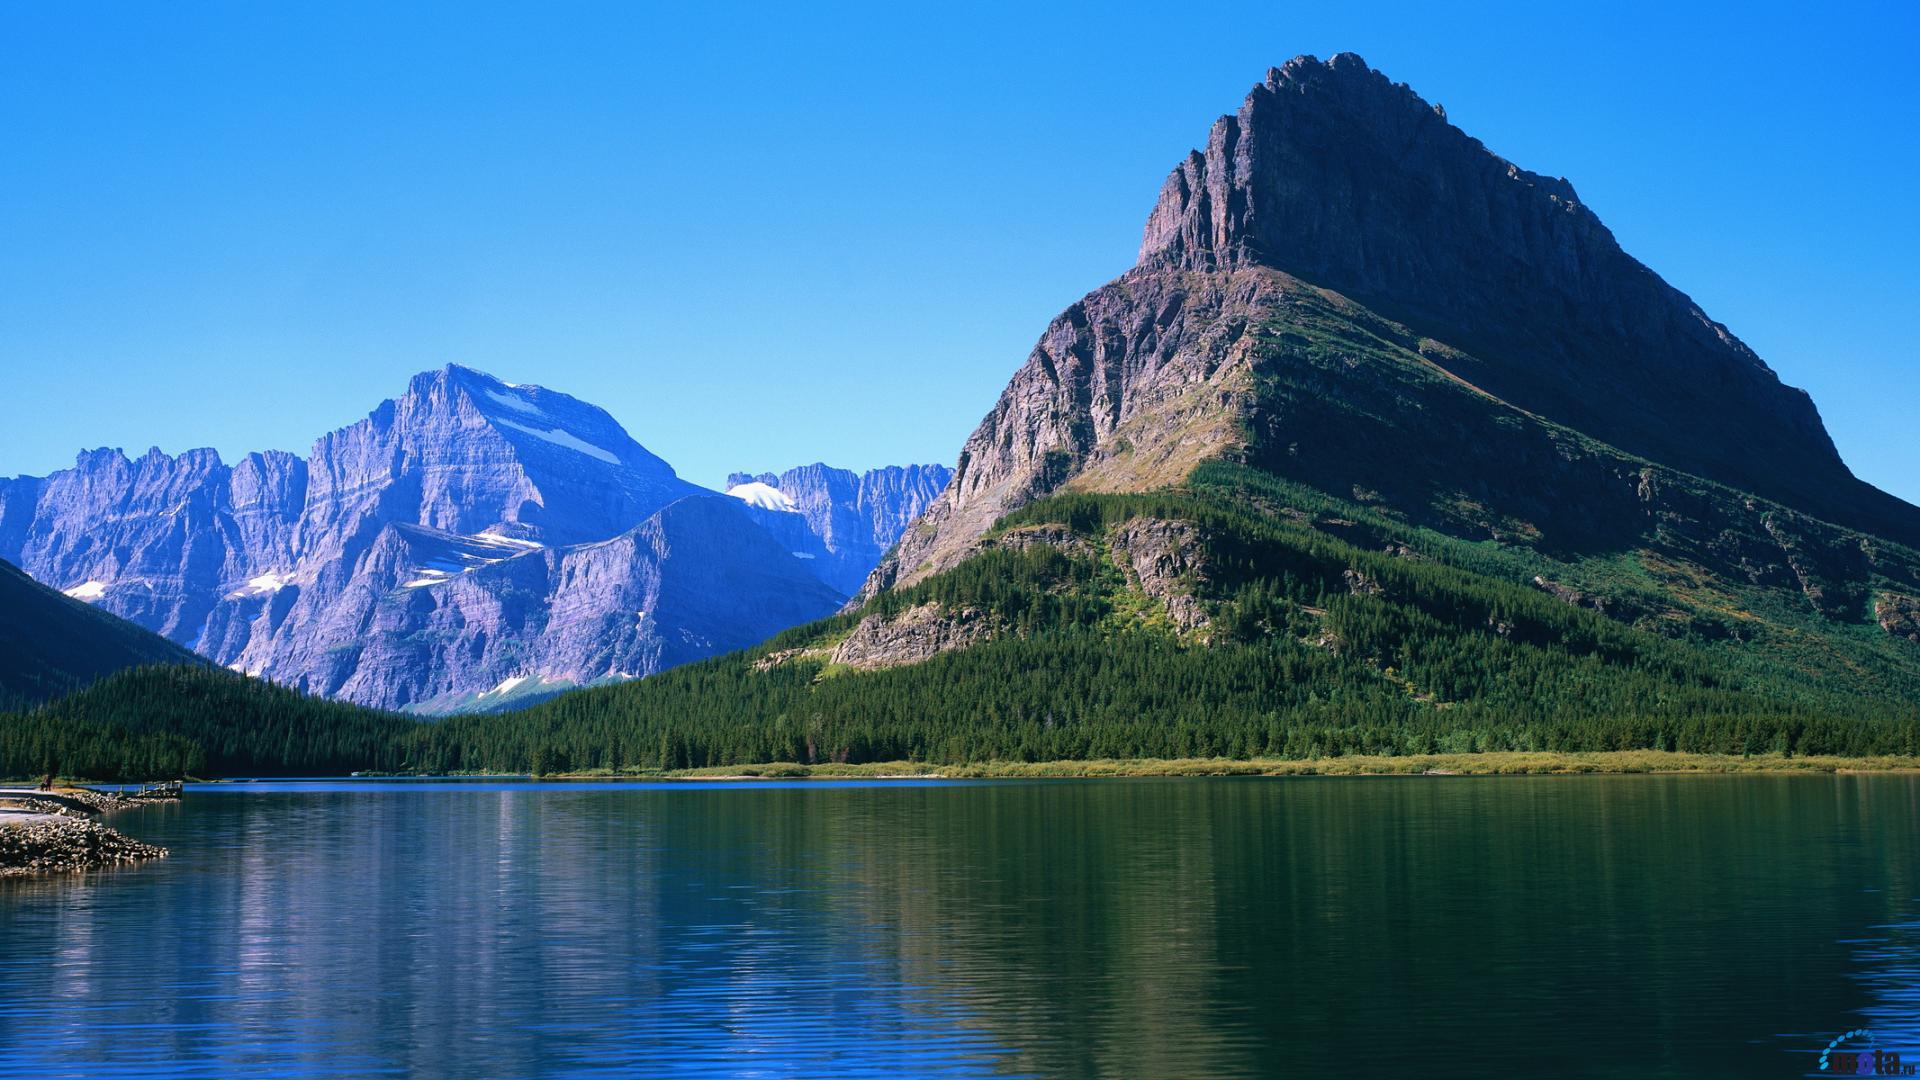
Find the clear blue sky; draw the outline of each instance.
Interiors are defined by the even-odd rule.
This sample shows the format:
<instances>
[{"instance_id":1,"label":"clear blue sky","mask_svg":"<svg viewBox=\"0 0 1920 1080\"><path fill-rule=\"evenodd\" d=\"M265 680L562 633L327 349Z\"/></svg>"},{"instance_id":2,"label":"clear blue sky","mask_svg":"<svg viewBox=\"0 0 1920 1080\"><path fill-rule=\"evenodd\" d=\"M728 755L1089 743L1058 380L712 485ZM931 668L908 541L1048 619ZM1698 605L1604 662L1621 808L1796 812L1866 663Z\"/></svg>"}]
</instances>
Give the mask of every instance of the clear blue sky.
<instances>
[{"instance_id":1,"label":"clear blue sky","mask_svg":"<svg viewBox=\"0 0 1920 1080\"><path fill-rule=\"evenodd\" d=\"M401 391L410 373L454 361L598 402L693 481L718 485L730 469L951 460L1054 313L1129 266L1144 218L1166 173L1272 64L1349 49L1447 108L1452 120L1525 168L1568 177L1629 249L1738 332L1791 383L1809 388L1856 473L1920 502L1920 389L1913 343L1920 316L1920 120L1914 4L1755 7L1675 15L1670 6L1414 5L1368 8L1269 1L1258 4L878 7L489 5L13 4L0 19L0 474L51 471L84 446L298 450Z\"/></svg>"}]
</instances>

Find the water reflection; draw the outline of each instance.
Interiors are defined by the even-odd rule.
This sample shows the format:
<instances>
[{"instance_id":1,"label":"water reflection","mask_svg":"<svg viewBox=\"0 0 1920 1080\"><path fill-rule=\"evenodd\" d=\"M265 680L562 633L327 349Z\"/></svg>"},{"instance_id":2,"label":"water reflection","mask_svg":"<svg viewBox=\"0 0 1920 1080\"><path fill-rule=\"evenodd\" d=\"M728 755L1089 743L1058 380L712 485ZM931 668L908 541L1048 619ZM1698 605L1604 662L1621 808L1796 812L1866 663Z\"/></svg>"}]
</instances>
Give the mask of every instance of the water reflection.
<instances>
[{"instance_id":1,"label":"water reflection","mask_svg":"<svg viewBox=\"0 0 1920 1080\"><path fill-rule=\"evenodd\" d=\"M169 861L86 878L0 885L0 1076L95 1075L890 1075L1793 1075L1834 1031L1861 1024L1920 1047L1920 931L1912 921L1919 783L1910 777L1623 777L782 786L350 785L345 791L271 785L204 793L124 819L126 830L176 849Z\"/></svg>"}]
</instances>

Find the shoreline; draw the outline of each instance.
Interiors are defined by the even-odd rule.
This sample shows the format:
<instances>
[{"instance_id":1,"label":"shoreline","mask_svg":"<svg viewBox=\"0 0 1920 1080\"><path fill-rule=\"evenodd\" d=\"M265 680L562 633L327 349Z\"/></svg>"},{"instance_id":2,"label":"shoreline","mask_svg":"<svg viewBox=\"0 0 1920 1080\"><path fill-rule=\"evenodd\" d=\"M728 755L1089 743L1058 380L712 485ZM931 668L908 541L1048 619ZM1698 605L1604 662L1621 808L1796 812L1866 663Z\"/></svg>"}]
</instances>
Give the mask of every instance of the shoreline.
<instances>
[{"instance_id":1,"label":"shoreline","mask_svg":"<svg viewBox=\"0 0 1920 1080\"><path fill-rule=\"evenodd\" d=\"M0 879L68 872L82 872L167 857L167 849L131 838L94 819L94 815L106 813L134 803L70 785L47 792L0 792Z\"/></svg>"},{"instance_id":2,"label":"shoreline","mask_svg":"<svg viewBox=\"0 0 1920 1080\"><path fill-rule=\"evenodd\" d=\"M1844 757L1840 756L1720 755L1638 750L1599 752L1497 752L1400 756L1355 756L1309 759L1097 759L1042 762L990 762L952 765L895 761L857 765L776 763L684 769L649 774L604 772L548 775L543 780L636 778L699 780L878 779L924 780L929 779L1207 777L1618 775L1843 774L1920 772L1920 756Z\"/></svg>"},{"instance_id":3,"label":"shoreline","mask_svg":"<svg viewBox=\"0 0 1920 1080\"><path fill-rule=\"evenodd\" d=\"M737 781L823 779L890 780L1195 777L1507 776L1578 775L1887 774L1920 773L1920 755L1839 756L1729 755L1645 750L1584 752L1514 751L1392 756L1362 755L1305 759L1260 758L1074 759L1039 762L995 761L957 764L899 761L856 764L771 762L682 769L593 770L542 774L485 772L418 773L358 772L343 777L252 777L202 778L193 783L221 785L254 780L511 780L564 783L570 781ZM132 804L87 791L106 803L101 812ZM69 795L83 781L68 780L62 790Z\"/></svg>"}]
</instances>

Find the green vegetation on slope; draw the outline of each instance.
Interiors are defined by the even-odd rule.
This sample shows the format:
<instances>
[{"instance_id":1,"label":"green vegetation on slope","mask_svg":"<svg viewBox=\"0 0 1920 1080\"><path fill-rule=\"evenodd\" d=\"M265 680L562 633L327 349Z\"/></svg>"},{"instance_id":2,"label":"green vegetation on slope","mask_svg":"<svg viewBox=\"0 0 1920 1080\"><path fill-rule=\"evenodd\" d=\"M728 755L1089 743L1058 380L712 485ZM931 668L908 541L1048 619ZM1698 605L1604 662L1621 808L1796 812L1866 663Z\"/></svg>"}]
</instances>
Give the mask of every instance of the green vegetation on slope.
<instances>
[{"instance_id":1,"label":"green vegetation on slope","mask_svg":"<svg viewBox=\"0 0 1920 1080\"><path fill-rule=\"evenodd\" d=\"M1644 631L1710 646L1721 663L1796 669L1808 677L1839 681L1871 696L1913 697L1920 652L1875 623L1876 603L1920 596L1920 550L1848 529L1629 454L1485 394L1465 380L1477 369L1477 360L1330 293L1297 286L1256 328L1255 409L1243 416L1243 467L1219 460L1200 464L1188 483L1235 496L1271 513L1292 513L1319 530L1376 551L1392 544L1525 587L1549 589Z\"/></svg>"},{"instance_id":2,"label":"green vegetation on slope","mask_svg":"<svg viewBox=\"0 0 1920 1080\"><path fill-rule=\"evenodd\" d=\"M0 776L60 775L101 779L252 775L334 775L369 767L403 768L404 761L395 757L416 724L408 719L347 704L323 700L217 668L195 665L134 668L116 673L80 691L26 713L0 717Z\"/></svg>"},{"instance_id":3,"label":"green vegetation on slope","mask_svg":"<svg viewBox=\"0 0 1920 1080\"><path fill-rule=\"evenodd\" d=\"M1143 607L1109 566L1048 547L988 551L951 571L875 601L861 616L896 612L929 601L998 612L1008 628L986 644L883 670L835 672L815 649L761 670L755 661L843 637L856 621L849 615L789 632L759 649L670 671L640 683L574 694L504 718L457 718L415 734L414 762L432 769L532 768L536 771L689 767L767 761L1040 761L1087 758L1399 754L1501 750L1672 750L1707 753L1911 754L1920 746L1920 718L1909 698L1841 690L1762 659L1736 666L1696 645L1633 629L1518 584L1436 560L1396 557L1245 510L1246 502L1203 487L1190 492L1132 496L1067 495L1034 504L1007 518L1006 526L1061 522L1091 541L1117 522L1139 515L1183 518L1203 525L1214 570L1197 588L1217 614L1211 644L1116 614ZM1349 571L1368 584L1356 592Z\"/></svg>"}]
</instances>

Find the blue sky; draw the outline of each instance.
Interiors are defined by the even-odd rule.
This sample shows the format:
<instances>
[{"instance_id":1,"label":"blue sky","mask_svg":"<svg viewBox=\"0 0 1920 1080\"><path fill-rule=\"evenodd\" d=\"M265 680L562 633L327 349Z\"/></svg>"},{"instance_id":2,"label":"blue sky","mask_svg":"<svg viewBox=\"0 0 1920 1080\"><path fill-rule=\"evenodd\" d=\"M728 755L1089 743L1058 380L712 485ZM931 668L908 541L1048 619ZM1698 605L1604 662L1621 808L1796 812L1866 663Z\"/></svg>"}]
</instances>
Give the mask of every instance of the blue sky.
<instances>
[{"instance_id":1,"label":"blue sky","mask_svg":"<svg viewBox=\"0 0 1920 1080\"><path fill-rule=\"evenodd\" d=\"M1789 382L1809 389L1857 474L1920 502L1920 388L1911 341L1920 319L1920 218L1912 207L1920 161L1911 4L1672 11L1671 6L1412 5L1347 8L1267 4L871 7L550 5L6 5L0 22L0 474L51 471L84 446L298 450L402 390L410 373L454 361L598 402L692 481L717 485L731 469L951 460L1053 314L1128 266L1161 179L1269 67L1297 54L1351 51L1446 107L1452 120L1525 168L1568 177L1629 249L1744 337Z\"/></svg>"}]
</instances>

